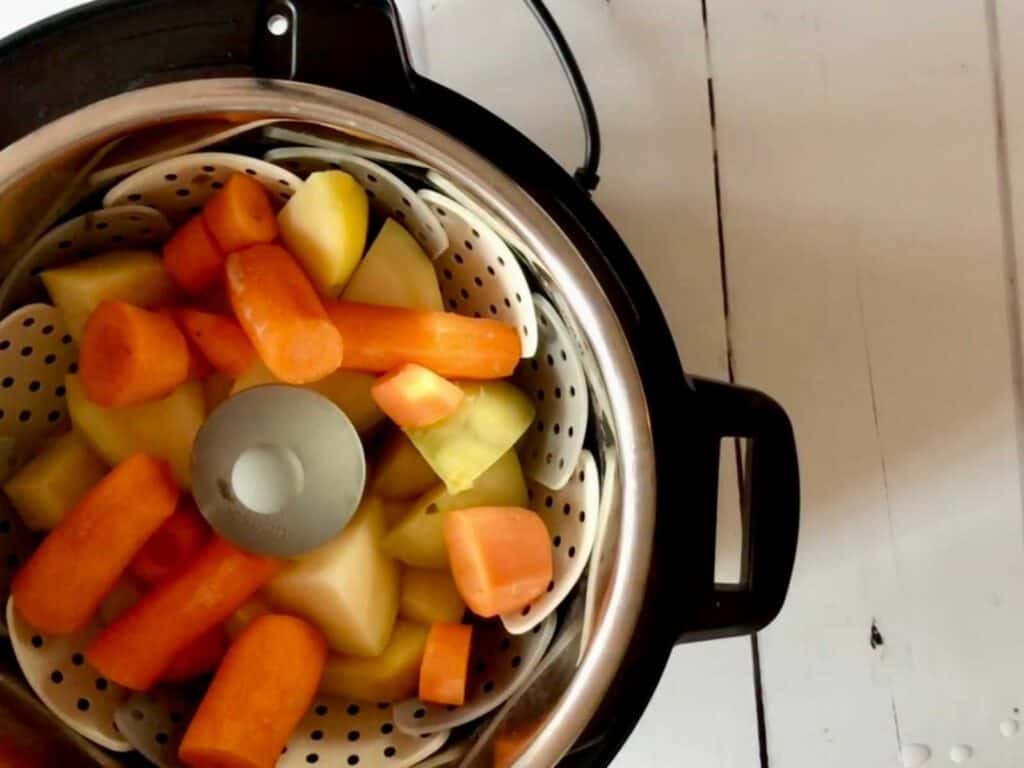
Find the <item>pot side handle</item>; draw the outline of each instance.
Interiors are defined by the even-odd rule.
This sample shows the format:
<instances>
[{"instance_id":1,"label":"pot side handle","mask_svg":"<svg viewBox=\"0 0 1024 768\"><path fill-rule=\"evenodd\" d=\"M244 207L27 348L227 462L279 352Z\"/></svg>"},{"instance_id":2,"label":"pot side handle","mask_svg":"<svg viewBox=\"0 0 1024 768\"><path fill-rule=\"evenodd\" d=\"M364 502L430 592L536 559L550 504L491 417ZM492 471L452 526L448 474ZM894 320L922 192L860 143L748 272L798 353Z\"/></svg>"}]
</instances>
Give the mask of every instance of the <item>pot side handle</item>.
<instances>
[{"instance_id":1,"label":"pot side handle","mask_svg":"<svg viewBox=\"0 0 1024 768\"><path fill-rule=\"evenodd\" d=\"M744 553L741 584L715 584L711 573L701 594L694 596L680 622L678 643L746 634L759 630L772 621L782 608L791 578L796 552L799 523L799 475L794 433L789 419L779 403L759 391L694 377L691 382L696 398L695 411L701 415L704 426L702 439L707 441L706 449L718 457L721 438L731 437L749 438L740 497L743 526ZM718 478L717 464L708 481L714 484L710 497L716 498Z\"/></svg>"}]
</instances>

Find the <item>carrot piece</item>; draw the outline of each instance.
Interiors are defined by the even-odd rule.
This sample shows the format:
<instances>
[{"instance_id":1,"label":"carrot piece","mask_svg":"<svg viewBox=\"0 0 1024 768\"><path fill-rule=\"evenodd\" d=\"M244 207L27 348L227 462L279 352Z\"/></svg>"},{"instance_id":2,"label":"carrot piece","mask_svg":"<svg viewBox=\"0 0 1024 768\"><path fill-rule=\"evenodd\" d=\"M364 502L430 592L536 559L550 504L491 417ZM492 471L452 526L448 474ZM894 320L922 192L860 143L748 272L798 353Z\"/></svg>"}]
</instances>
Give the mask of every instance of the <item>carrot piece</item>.
<instances>
[{"instance_id":1,"label":"carrot piece","mask_svg":"<svg viewBox=\"0 0 1024 768\"><path fill-rule=\"evenodd\" d=\"M173 513L178 500L179 490L166 463L145 454L136 454L123 461L86 493L42 543L14 579L12 591L17 609L29 624L45 633L66 634L80 630L85 626L145 542Z\"/></svg>"},{"instance_id":2,"label":"carrot piece","mask_svg":"<svg viewBox=\"0 0 1024 768\"><path fill-rule=\"evenodd\" d=\"M107 300L100 304L87 320L79 357L80 380L89 399L100 406L109 407L133 405L166 396L189 378L189 351L185 338L172 319L157 312L148 311L123 302Z\"/></svg>"},{"instance_id":3,"label":"carrot piece","mask_svg":"<svg viewBox=\"0 0 1024 768\"><path fill-rule=\"evenodd\" d=\"M317 629L300 619L291 616L270 614L254 619L232 643L184 736L178 754L183 763L194 768L273 768L285 745L314 698L327 657L327 642Z\"/></svg>"},{"instance_id":4,"label":"carrot piece","mask_svg":"<svg viewBox=\"0 0 1024 768\"><path fill-rule=\"evenodd\" d=\"M216 536L187 566L155 587L93 640L86 652L87 658L105 677L133 690L148 690L179 653L203 634L224 621L278 571L281 563L274 559L246 553Z\"/></svg>"},{"instance_id":5,"label":"carrot piece","mask_svg":"<svg viewBox=\"0 0 1024 768\"><path fill-rule=\"evenodd\" d=\"M160 676L162 682L183 682L210 672L219 664L227 649L227 639L223 626L219 625L200 636L180 651Z\"/></svg>"},{"instance_id":6,"label":"carrot piece","mask_svg":"<svg viewBox=\"0 0 1024 768\"><path fill-rule=\"evenodd\" d=\"M416 364L410 363L379 379L371 389L372 397L384 413L399 426L405 428L427 427L449 416L457 410L465 395L461 388L428 369Z\"/></svg>"},{"instance_id":7,"label":"carrot piece","mask_svg":"<svg viewBox=\"0 0 1024 768\"><path fill-rule=\"evenodd\" d=\"M190 309L180 309L176 313L179 324L192 342L215 369L234 378L241 376L250 368L257 358L256 351L239 324L234 318Z\"/></svg>"},{"instance_id":8,"label":"carrot piece","mask_svg":"<svg viewBox=\"0 0 1024 768\"><path fill-rule=\"evenodd\" d=\"M213 238L223 253L230 253L252 245L271 242L278 236L278 225L266 190L258 181L244 174L234 174L221 189L207 201L202 216Z\"/></svg>"},{"instance_id":9,"label":"carrot piece","mask_svg":"<svg viewBox=\"0 0 1024 768\"><path fill-rule=\"evenodd\" d=\"M433 623L428 635L421 664L419 683L419 698L424 701L457 706L464 705L472 637L472 626L460 624Z\"/></svg>"},{"instance_id":10,"label":"carrot piece","mask_svg":"<svg viewBox=\"0 0 1024 768\"><path fill-rule=\"evenodd\" d=\"M469 608L476 614L486 618L521 609L545 591L553 573L553 554L548 531L541 517L531 510L517 507L477 507L449 511L444 518L444 537L456 586Z\"/></svg>"},{"instance_id":11,"label":"carrot piece","mask_svg":"<svg viewBox=\"0 0 1024 768\"><path fill-rule=\"evenodd\" d=\"M200 379L205 379L212 373L213 368L206 358L186 336L186 344L189 354L187 380ZM153 311L169 318L184 332L180 325L175 314L175 310L169 307L162 307Z\"/></svg>"},{"instance_id":12,"label":"carrot piece","mask_svg":"<svg viewBox=\"0 0 1024 768\"><path fill-rule=\"evenodd\" d=\"M336 301L327 303L328 314L346 342L344 368L384 373L406 363L417 363L446 378L483 379L496 379L510 376L521 358L520 338L514 329L495 320L464 317L456 314Z\"/></svg>"},{"instance_id":13,"label":"carrot piece","mask_svg":"<svg viewBox=\"0 0 1024 768\"><path fill-rule=\"evenodd\" d=\"M200 514L190 497L182 500L174 514L149 538L131 562L130 570L133 575L147 584L155 584L182 568L203 549L211 535L210 528Z\"/></svg>"},{"instance_id":14,"label":"carrot piece","mask_svg":"<svg viewBox=\"0 0 1024 768\"><path fill-rule=\"evenodd\" d=\"M227 278L230 298L237 318L269 370L280 380L292 384L302 384L317 381L337 369L342 362L342 336L330 321L319 296L300 266L288 252L276 245L258 245L229 255L227 265Z\"/></svg>"},{"instance_id":15,"label":"carrot piece","mask_svg":"<svg viewBox=\"0 0 1024 768\"><path fill-rule=\"evenodd\" d=\"M222 280L225 260L225 256L211 234L202 215L197 215L179 228L165 244L163 248L164 266L176 283L189 294L196 295L202 293Z\"/></svg>"}]
</instances>

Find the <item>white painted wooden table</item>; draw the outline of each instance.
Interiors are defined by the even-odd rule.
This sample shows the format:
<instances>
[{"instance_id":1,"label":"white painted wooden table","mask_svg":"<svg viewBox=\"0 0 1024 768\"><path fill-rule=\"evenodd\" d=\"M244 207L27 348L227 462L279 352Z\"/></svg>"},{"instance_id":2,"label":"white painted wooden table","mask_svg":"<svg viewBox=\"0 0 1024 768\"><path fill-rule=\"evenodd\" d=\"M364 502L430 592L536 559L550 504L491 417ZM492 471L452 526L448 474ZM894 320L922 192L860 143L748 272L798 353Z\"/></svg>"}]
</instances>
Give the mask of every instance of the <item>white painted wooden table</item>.
<instances>
[{"instance_id":1,"label":"white painted wooden table","mask_svg":"<svg viewBox=\"0 0 1024 768\"><path fill-rule=\"evenodd\" d=\"M610 0L550 0L594 92L606 144L597 200L626 239L664 300L685 363L695 373L728 378L766 389L782 401L794 419L802 463L802 538L790 597L782 616L753 643L747 638L677 648L654 701L614 768L899 767L900 749L913 745L935 765L965 764L985 768L1024 766L1024 737L1013 736L1024 699L1024 576L1021 461L1024 418L1019 260L1024 257L1024 4L1019 0ZM468 94L519 127L570 169L578 164L581 144L575 107L549 48L519 0L401 0L420 70ZM719 577L727 581L737 573L736 477L724 476ZM70 4L67 0L39 0L0 9L0 34Z\"/></svg>"}]
</instances>

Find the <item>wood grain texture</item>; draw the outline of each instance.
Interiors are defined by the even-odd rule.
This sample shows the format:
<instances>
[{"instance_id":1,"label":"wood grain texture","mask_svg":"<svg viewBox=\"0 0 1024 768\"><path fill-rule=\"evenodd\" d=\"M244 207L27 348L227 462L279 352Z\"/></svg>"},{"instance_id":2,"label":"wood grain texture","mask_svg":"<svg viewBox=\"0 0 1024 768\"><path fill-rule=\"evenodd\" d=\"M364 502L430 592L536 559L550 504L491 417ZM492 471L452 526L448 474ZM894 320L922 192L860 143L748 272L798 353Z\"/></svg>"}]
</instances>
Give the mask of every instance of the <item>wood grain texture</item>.
<instances>
[{"instance_id":1,"label":"wood grain texture","mask_svg":"<svg viewBox=\"0 0 1024 768\"><path fill-rule=\"evenodd\" d=\"M1024 745L1001 738L998 724L1021 703L1024 675L1017 660L1024 622L1021 504L1009 310L997 177L991 62L984 5L950 0L911 3L780 0L740 3L708 0L711 60L715 86L732 343L736 377L779 396L795 421L803 480L802 537L790 599L780 618L760 637L769 753L771 766L896 766L899 744L924 743L943 765L951 745L970 744L980 765L1008 766Z\"/></svg>"},{"instance_id":2,"label":"wood grain texture","mask_svg":"<svg viewBox=\"0 0 1024 768\"><path fill-rule=\"evenodd\" d=\"M560 1L549 3L587 76L600 117L605 151L596 199L639 260L661 301L689 371L721 378L728 376L723 300L718 245L703 25L698 0L634 0L628 3ZM428 50L417 54L417 62L427 62L427 74L485 105L523 131L571 171L582 159L581 125L570 92L544 36L521 2L462 0L422 0L419 9ZM677 648L653 701L635 733L615 762L615 768L654 768L691 765L706 768L753 768L759 761L750 641L743 638ZM737 485L734 463L723 466L721 486L723 521L719 534L720 580L727 581L737 573L739 537Z\"/></svg>"}]
</instances>

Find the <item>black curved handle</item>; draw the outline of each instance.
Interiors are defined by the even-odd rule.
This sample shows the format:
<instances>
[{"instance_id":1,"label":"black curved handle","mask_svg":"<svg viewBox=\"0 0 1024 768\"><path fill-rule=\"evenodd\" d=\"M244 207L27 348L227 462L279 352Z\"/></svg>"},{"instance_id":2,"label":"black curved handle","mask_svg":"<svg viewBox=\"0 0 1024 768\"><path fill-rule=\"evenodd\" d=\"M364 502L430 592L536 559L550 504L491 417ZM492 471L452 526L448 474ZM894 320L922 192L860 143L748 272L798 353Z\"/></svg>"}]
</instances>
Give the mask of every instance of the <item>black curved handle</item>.
<instances>
[{"instance_id":1,"label":"black curved handle","mask_svg":"<svg viewBox=\"0 0 1024 768\"><path fill-rule=\"evenodd\" d=\"M721 438L730 437L749 438L741 498L744 533L743 582L735 585L717 585L710 574L701 594L689 603L679 629L679 642L747 634L761 629L774 619L784 603L795 559L799 524L799 477L795 439L790 421L780 405L762 392L713 381L694 378L692 384L696 411L701 417L702 427L698 438L715 458L715 471L706 474L703 482L712 484L710 492L701 495L714 500L717 496L717 460Z\"/></svg>"}]
</instances>

